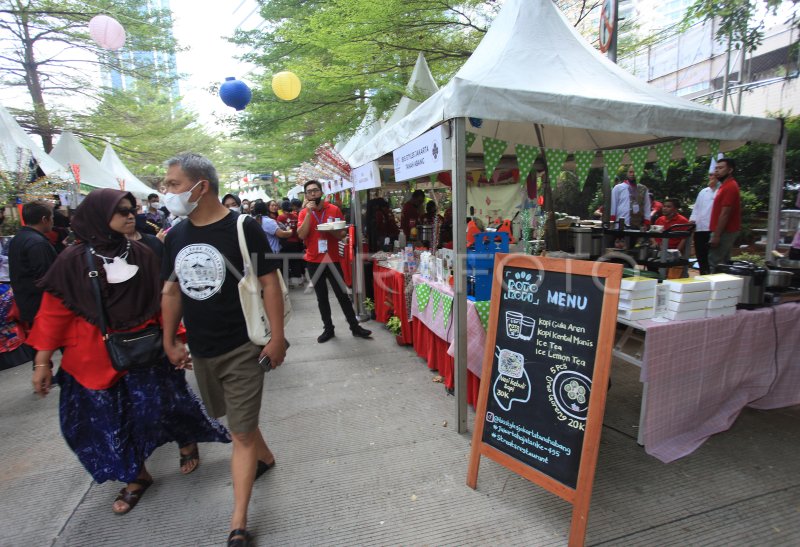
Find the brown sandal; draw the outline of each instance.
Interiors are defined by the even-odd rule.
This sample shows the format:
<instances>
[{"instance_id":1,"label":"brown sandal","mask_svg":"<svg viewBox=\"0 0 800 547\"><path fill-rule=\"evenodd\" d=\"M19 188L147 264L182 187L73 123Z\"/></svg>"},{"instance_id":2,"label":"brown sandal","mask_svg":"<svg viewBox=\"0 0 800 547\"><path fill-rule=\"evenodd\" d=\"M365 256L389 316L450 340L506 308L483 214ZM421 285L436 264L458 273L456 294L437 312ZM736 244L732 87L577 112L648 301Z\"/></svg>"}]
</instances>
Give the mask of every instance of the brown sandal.
<instances>
[{"instance_id":1,"label":"brown sandal","mask_svg":"<svg viewBox=\"0 0 800 547\"><path fill-rule=\"evenodd\" d=\"M122 515L131 511L137 504L147 489L153 484L153 480L143 479L136 479L128 483L141 486L141 488L133 491L129 490L127 486L121 490L115 500L115 504L118 501L122 501L128 505L127 509L120 511L114 511L115 514Z\"/></svg>"},{"instance_id":2,"label":"brown sandal","mask_svg":"<svg viewBox=\"0 0 800 547\"><path fill-rule=\"evenodd\" d=\"M181 469L181 473L186 475L191 473L196 470L199 466L200 460L199 455L199 451L197 443L194 443L194 448L190 453L186 454L180 454L180 461L179 466ZM191 470L187 471L183 471L183 467L191 462L196 461L197 463Z\"/></svg>"}]
</instances>

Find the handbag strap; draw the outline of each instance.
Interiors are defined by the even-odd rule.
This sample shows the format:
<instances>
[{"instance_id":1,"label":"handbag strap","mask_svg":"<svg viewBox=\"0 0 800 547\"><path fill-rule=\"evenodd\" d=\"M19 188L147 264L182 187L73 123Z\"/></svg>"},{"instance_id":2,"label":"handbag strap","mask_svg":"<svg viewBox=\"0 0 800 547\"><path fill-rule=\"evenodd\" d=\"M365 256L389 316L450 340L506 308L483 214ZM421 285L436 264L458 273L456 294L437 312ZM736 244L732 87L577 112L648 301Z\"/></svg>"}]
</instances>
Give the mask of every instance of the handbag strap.
<instances>
[{"instance_id":1,"label":"handbag strap","mask_svg":"<svg viewBox=\"0 0 800 547\"><path fill-rule=\"evenodd\" d=\"M103 307L97 268L89 245L85 244L87 258L89 269L88 275L91 281L94 296L98 309L98 320L100 329L104 340L108 338L105 316L105 312Z\"/></svg>"},{"instance_id":2,"label":"handbag strap","mask_svg":"<svg viewBox=\"0 0 800 547\"><path fill-rule=\"evenodd\" d=\"M242 256L244 270L243 275L247 275L248 272L252 271L252 263L250 257L249 251L245 237L243 225L247 216L242 214L240 214L237 220L237 231L239 248Z\"/></svg>"}]
</instances>

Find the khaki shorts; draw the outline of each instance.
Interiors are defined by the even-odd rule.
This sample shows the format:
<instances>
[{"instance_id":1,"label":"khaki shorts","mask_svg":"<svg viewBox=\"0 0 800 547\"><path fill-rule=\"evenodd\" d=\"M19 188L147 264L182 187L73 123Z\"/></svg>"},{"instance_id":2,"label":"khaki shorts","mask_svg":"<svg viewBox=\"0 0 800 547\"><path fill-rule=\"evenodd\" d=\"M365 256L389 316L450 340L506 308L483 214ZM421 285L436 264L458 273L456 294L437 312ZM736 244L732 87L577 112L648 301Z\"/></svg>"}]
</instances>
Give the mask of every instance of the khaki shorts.
<instances>
[{"instance_id":1,"label":"khaki shorts","mask_svg":"<svg viewBox=\"0 0 800 547\"><path fill-rule=\"evenodd\" d=\"M257 360L262 348L249 342L223 355L212 357L193 357L194 371L200 393L209 415L215 418L227 415L228 425L233 433L249 433L258 427L263 387L264 372Z\"/></svg>"}]
</instances>

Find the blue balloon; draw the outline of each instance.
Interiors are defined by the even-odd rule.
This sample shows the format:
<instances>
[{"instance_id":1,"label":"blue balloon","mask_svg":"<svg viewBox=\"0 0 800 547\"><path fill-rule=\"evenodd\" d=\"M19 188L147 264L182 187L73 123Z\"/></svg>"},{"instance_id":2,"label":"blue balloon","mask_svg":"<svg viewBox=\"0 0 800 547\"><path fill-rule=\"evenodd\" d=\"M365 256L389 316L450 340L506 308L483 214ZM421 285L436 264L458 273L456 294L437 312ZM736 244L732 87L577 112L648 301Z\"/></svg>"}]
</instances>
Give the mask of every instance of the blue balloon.
<instances>
[{"instance_id":1,"label":"blue balloon","mask_svg":"<svg viewBox=\"0 0 800 547\"><path fill-rule=\"evenodd\" d=\"M468 118L469 120L471 125L476 128L480 128L482 125L483 120L479 118L474 117L470 117Z\"/></svg>"},{"instance_id":2,"label":"blue balloon","mask_svg":"<svg viewBox=\"0 0 800 547\"><path fill-rule=\"evenodd\" d=\"M225 82L220 87L219 94L224 104L234 108L238 111L243 110L250 101L252 97L252 93L249 87L243 82L233 77L227 77Z\"/></svg>"}]
</instances>

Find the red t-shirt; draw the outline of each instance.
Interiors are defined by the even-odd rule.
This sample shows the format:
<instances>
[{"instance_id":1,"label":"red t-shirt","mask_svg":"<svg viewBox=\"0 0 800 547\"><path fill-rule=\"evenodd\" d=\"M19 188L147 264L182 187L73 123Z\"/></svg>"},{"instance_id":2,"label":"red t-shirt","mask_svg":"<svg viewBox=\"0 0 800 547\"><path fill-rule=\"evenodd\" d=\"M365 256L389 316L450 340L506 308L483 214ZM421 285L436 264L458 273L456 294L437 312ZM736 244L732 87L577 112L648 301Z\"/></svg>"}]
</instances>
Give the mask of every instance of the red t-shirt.
<instances>
[{"instance_id":1,"label":"red t-shirt","mask_svg":"<svg viewBox=\"0 0 800 547\"><path fill-rule=\"evenodd\" d=\"M728 233L740 231L741 225L741 206L739 186L736 180L730 177L721 183L716 193L713 202L710 220L710 228L712 232L716 231L717 224L723 208L726 207L731 207L731 213L725 227L724 232Z\"/></svg>"},{"instance_id":2,"label":"red t-shirt","mask_svg":"<svg viewBox=\"0 0 800 547\"><path fill-rule=\"evenodd\" d=\"M337 218L344 219L342 212L337 206L327 202L323 202L321 211L310 211L306 208L302 209L298 215L298 226L302 226L305 220L306 216L310 215L310 229L305 241L306 250L305 255L305 260L309 262L319 263L326 262L338 262L340 258L338 251L338 239L329 233L325 232L319 232L316 228L318 224L326 223L332 221ZM327 252L319 253L320 244L320 240L326 241L327 247Z\"/></svg>"},{"instance_id":3,"label":"red t-shirt","mask_svg":"<svg viewBox=\"0 0 800 547\"><path fill-rule=\"evenodd\" d=\"M287 238L286 241L291 242L300 242L301 240L297 234L298 220L298 214L293 212L285 212L277 217L277 222L282 224L286 226L293 234Z\"/></svg>"},{"instance_id":4,"label":"red t-shirt","mask_svg":"<svg viewBox=\"0 0 800 547\"><path fill-rule=\"evenodd\" d=\"M37 350L55 350L63 347L61 367L78 381L85 388L95 390L107 389L116 383L125 373L116 371L112 365L99 328L66 308L62 300L48 292L44 292L41 305L27 343ZM135 331L151 325L159 323L159 317L154 318L130 330ZM185 330L179 326L178 335L184 334Z\"/></svg>"},{"instance_id":5,"label":"red t-shirt","mask_svg":"<svg viewBox=\"0 0 800 547\"><path fill-rule=\"evenodd\" d=\"M668 230L673 226L677 224L687 224L690 222L685 217L679 214L675 214L671 220L667 218L667 216L663 215L658 218L655 223L657 225L664 226L664 231ZM668 244L668 249L677 249L682 239L683 238L670 238ZM661 238L656 238L656 242L660 247L661 243ZM682 228L679 230L685 230L688 228Z\"/></svg>"}]
</instances>

